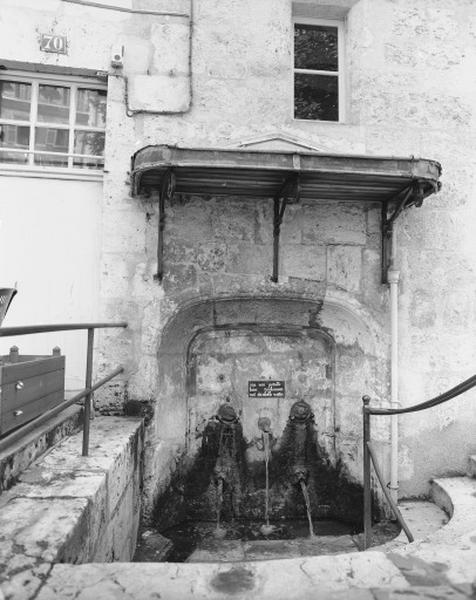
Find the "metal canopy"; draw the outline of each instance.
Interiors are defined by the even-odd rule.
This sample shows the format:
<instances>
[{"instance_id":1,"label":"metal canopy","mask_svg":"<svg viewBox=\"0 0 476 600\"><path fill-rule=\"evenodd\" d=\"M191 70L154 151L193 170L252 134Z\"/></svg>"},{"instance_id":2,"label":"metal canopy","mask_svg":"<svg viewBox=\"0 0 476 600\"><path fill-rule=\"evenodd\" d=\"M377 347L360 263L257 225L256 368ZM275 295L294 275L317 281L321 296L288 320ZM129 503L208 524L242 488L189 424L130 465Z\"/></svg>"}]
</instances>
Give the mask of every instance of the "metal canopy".
<instances>
[{"instance_id":1,"label":"metal canopy","mask_svg":"<svg viewBox=\"0 0 476 600\"><path fill-rule=\"evenodd\" d=\"M278 280L279 236L286 206L289 200L352 202L380 202L382 206L382 274L385 281L390 253L391 233L394 221L403 210L413 205L420 206L425 198L440 189L441 166L438 162L426 159L324 154L312 152L246 150L238 149L182 148L164 145L146 146L132 156L131 174L133 195L147 194L153 191L159 191L159 214L158 279L163 279L163 233L165 222L165 200L173 198L174 193L221 196L244 196L251 199L274 198L274 239L273 282Z\"/></svg>"}]
</instances>

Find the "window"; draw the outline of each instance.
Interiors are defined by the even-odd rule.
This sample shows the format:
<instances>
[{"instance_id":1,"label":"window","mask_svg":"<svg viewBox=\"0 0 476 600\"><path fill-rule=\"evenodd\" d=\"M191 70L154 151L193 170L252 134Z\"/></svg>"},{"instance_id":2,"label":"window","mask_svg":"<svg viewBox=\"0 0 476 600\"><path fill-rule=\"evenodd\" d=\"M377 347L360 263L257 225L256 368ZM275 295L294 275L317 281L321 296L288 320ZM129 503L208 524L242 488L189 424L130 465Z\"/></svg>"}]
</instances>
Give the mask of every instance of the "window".
<instances>
[{"instance_id":1,"label":"window","mask_svg":"<svg viewBox=\"0 0 476 600\"><path fill-rule=\"evenodd\" d=\"M40 168L44 167L74 170L101 170L104 165L104 153L106 106L106 87L92 80L80 80L74 81L46 76L28 78L22 75L3 73L0 82L0 164Z\"/></svg>"},{"instance_id":2,"label":"window","mask_svg":"<svg viewBox=\"0 0 476 600\"><path fill-rule=\"evenodd\" d=\"M294 118L310 120L335 121L343 120L343 103L342 92L343 86L342 65L343 61L342 48L342 30L341 23L336 21L325 21L306 19L300 19L294 23Z\"/></svg>"}]
</instances>

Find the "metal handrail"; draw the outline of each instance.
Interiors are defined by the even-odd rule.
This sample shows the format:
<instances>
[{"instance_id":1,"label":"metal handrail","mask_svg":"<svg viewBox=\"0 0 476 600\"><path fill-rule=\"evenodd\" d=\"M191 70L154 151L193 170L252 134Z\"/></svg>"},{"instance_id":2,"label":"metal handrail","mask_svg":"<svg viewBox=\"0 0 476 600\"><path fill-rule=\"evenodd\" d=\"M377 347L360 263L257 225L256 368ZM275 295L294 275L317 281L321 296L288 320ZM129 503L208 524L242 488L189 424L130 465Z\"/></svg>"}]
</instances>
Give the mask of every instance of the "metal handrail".
<instances>
[{"instance_id":1,"label":"metal handrail","mask_svg":"<svg viewBox=\"0 0 476 600\"><path fill-rule=\"evenodd\" d=\"M108 323L100 322L98 323L86 323L64 324L56 324L34 325L21 326L3 327L0 328L0 337L2 337L40 333L75 330L80 330L104 328L125 328L128 326L127 322L118 322Z\"/></svg>"},{"instance_id":2,"label":"metal handrail","mask_svg":"<svg viewBox=\"0 0 476 600\"><path fill-rule=\"evenodd\" d=\"M415 412L436 406L449 400L467 391L476 385L476 375L473 376L465 380L456 386L437 396L431 399L409 407L396 409L376 408L368 407L369 413L373 415L390 415L403 414L413 412Z\"/></svg>"},{"instance_id":3,"label":"metal handrail","mask_svg":"<svg viewBox=\"0 0 476 600\"><path fill-rule=\"evenodd\" d=\"M4 337L30 334L63 331L88 330L87 343L85 388L73 397L41 415L0 440L0 451L4 449L50 418L58 414L84 397L82 456L89 456L89 434L93 392L125 370L121 365L93 385L92 381L93 359L94 330L101 328L126 328L128 324L124 322L107 323L103 322L99 323L54 324L46 325L35 325L6 327L0 328L0 337Z\"/></svg>"},{"instance_id":4,"label":"metal handrail","mask_svg":"<svg viewBox=\"0 0 476 600\"><path fill-rule=\"evenodd\" d=\"M395 516L405 532L409 541L413 542L413 537L407 525L396 504L386 488L380 468L376 459L376 455L370 440L370 415L395 415L421 411L441 404L463 393L476 386L476 374L456 386L431 399L409 407L396 409L374 408L369 406L370 396L363 396L363 475L364 497L363 519L364 523L364 550L371 546L371 527L372 523L371 506L371 463L373 464L378 480Z\"/></svg>"},{"instance_id":5,"label":"metal handrail","mask_svg":"<svg viewBox=\"0 0 476 600\"><path fill-rule=\"evenodd\" d=\"M383 476L377 461L376 456L375 450L370 442L368 442L367 445L371 460L376 474L383 491L385 497L389 503L397 519L405 533L407 537L409 542L413 542L414 540L413 536L406 523L397 505L391 496L384 481Z\"/></svg>"},{"instance_id":6,"label":"metal handrail","mask_svg":"<svg viewBox=\"0 0 476 600\"><path fill-rule=\"evenodd\" d=\"M31 421L20 427L0 440L0 452L6 449L42 424L76 403L84 397L98 389L117 375L125 371L122 366L117 368L109 374L94 384L91 388L82 390L69 399L50 409Z\"/></svg>"}]
</instances>

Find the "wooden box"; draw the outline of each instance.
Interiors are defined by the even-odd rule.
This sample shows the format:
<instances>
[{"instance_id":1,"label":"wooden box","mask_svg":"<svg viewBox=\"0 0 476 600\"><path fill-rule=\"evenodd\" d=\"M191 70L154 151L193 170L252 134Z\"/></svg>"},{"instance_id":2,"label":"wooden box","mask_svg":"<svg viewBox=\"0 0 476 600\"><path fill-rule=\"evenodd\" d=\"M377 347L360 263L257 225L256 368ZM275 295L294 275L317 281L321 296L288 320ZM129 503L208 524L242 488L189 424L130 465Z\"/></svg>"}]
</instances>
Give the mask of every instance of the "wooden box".
<instances>
[{"instance_id":1,"label":"wooden box","mask_svg":"<svg viewBox=\"0 0 476 600\"><path fill-rule=\"evenodd\" d=\"M0 356L0 436L40 415L64 401L65 356L60 356L59 349L55 348L52 356L19 355L17 347L13 347L8 356Z\"/></svg>"}]
</instances>

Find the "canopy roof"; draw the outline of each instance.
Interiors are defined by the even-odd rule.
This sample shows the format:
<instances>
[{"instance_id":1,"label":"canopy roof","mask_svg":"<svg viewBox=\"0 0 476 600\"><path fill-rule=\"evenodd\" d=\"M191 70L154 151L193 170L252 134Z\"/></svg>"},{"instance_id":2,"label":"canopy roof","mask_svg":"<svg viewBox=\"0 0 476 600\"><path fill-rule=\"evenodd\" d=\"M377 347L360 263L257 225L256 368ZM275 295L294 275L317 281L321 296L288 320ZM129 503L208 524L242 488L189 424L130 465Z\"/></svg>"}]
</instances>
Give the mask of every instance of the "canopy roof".
<instances>
[{"instance_id":1,"label":"canopy roof","mask_svg":"<svg viewBox=\"0 0 476 600\"><path fill-rule=\"evenodd\" d=\"M382 281L386 281L390 260L393 223L401 212L412 205L420 206L425 198L440 189L441 166L438 162L427 159L326 154L292 149L279 151L240 149L182 148L164 145L150 145L133 154L131 173L133 195L146 194L155 190L159 192L159 204L157 264L157 280L162 281L166 200L172 201L175 193L218 196L244 196L251 199L274 198L272 281L277 282L279 273L279 238L286 206L289 200L324 201L380 202L382 209L381 227L382 235Z\"/></svg>"},{"instance_id":2,"label":"canopy roof","mask_svg":"<svg viewBox=\"0 0 476 600\"><path fill-rule=\"evenodd\" d=\"M441 168L438 162L426 159L323 154L312 152L246 150L240 149L214 149L184 148L162 145L146 146L132 156L132 173L133 193L138 194L160 188L164 175L172 169L175 182L175 192L188 194L227 195L248 196L252 198L270 198L278 195L290 174L297 177L299 198L320 201L389 201L411 184L418 183L420 200L438 190ZM409 206L417 200L416 196L405 206Z\"/></svg>"}]
</instances>

